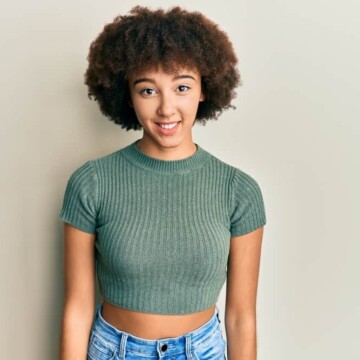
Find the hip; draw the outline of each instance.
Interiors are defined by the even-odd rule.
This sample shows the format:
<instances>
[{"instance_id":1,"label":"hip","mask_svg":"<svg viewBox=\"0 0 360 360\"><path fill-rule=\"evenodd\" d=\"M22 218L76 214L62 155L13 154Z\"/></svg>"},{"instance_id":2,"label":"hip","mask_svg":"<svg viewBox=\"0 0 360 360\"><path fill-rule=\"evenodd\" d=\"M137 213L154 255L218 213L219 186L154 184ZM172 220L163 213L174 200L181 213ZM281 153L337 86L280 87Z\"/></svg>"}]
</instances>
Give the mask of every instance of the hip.
<instances>
[{"instance_id":1,"label":"hip","mask_svg":"<svg viewBox=\"0 0 360 360\"><path fill-rule=\"evenodd\" d=\"M103 317L101 312L103 304L97 306L96 313L89 340L87 360L146 360L156 359L187 360L215 360L226 359L226 342L220 325L219 308L215 305L215 310L213 315L210 320L194 330L177 337L169 337L153 340L142 338L130 333L116 328L106 321Z\"/></svg>"}]
</instances>

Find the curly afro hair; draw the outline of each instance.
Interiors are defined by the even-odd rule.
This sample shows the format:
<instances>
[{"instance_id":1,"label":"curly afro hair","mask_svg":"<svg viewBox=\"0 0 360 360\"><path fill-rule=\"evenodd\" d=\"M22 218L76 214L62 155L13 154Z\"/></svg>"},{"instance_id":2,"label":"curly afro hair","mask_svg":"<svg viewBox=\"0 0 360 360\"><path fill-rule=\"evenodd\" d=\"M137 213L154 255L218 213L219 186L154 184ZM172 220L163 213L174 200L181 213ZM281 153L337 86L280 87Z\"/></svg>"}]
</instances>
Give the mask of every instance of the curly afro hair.
<instances>
[{"instance_id":1,"label":"curly afro hair","mask_svg":"<svg viewBox=\"0 0 360 360\"><path fill-rule=\"evenodd\" d=\"M85 83L88 87L88 97L98 102L101 112L109 119L127 130L138 130L142 128L138 121L134 110L129 104L129 92L127 80L128 76L139 71L157 69L161 65L166 73L175 73L179 68L195 69L200 73L202 89L205 96L205 101L199 103L196 120L204 125L209 118L216 120L223 110L236 107L230 104L236 96L235 87L241 84L240 75L236 67L238 61L231 43L226 33L215 24L199 12L190 12L177 6L171 8L166 12L162 9L151 10L147 7L135 6L130 11L129 15L115 17L112 23L106 24L103 30L91 44L87 59L89 63L84 77Z\"/></svg>"}]
</instances>

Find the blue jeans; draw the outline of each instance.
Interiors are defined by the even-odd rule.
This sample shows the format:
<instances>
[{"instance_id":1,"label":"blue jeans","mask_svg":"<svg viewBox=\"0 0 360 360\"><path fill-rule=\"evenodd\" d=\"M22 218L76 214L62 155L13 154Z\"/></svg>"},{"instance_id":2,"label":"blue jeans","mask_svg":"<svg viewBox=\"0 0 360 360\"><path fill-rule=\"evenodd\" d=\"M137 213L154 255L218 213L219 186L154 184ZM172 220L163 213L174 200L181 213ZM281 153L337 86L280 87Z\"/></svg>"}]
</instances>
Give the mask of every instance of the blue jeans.
<instances>
[{"instance_id":1,"label":"blue jeans","mask_svg":"<svg viewBox=\"0 0 360 360\"><path fill-rule=\"evenodd\" d=\"M119 330L104 320L101 313L102 307L102 303L97 306L96 313L89 340L87 360L132 360L141 359L153 360L157 359L172 360L226 360L226 342L224 338L220 324L219 310L216 305L214 314L211 319L200 327L192 331L180 336L153 340L144 339L123 331Z\"/></svg>"}]
</instances>

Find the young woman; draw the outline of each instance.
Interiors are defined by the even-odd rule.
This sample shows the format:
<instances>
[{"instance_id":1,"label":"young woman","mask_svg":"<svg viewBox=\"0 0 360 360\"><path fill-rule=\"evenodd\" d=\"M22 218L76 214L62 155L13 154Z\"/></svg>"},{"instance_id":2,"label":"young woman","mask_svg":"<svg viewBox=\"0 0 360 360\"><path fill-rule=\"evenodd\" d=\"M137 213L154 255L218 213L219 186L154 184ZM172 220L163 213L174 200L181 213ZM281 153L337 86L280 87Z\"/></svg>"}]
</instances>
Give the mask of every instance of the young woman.
<instances>
[{"instance_id":1,"label":"young woman","mask_svg":"<svg viewBox=\"0 0 360 360\"><path fill-rule=\"evenodd\" d=\"M60 352L61 360L80 359L183 359L208 360L225 359L234 360L256 360L256 297L263 228L266 222L263 198L258 183L249 174L220 160L193 141L192 129L195 124L218 118L223 110L233 107L230 103L235 96L234 88L240 83L240 76L236 68L237 59L227 35L202 14L175 7L167 11L137 6L127 15L115 17L91 44L85 81L89 89L89 97L97 100L103 114L126 130L143 130L142 137L129 145L99 158L86 161L72 173L68 180L60 216L64 223L65 291ZM226 341L220 325L219 309L216 303L225 280L227 280L225 317ZM94 289L95 269L104 301L94 310Z\"/></svg>"}]
</instances>

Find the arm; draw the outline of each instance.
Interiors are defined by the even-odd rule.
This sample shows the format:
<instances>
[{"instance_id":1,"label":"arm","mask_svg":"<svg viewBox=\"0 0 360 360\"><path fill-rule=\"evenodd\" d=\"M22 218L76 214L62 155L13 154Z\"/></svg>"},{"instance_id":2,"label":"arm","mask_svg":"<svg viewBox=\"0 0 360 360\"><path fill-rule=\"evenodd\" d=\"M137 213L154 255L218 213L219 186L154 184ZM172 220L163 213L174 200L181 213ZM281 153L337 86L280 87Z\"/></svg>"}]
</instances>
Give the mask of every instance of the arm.
<instances>
[{"instance_id":1,"label":"arm","mask_svg":"<svg viewBox=\"0 0 360 360\"><path fill-rule=\"evenodd\" d=\"M227 338L227 344L228 360L256 360L257 356L256 329L256 301L259 269L261 252L261 247L264 227L261 227L247 234L231 238L230 243L230 251L228 263L227 285L226 292L225 326Z\"/></svg>"},{"instance_id":2,"label":"arm","mask_svg":"<svg viewBox=\"0 0 360 360\"><path fill-rule=\"evenodd\" d=\"M87 349L94 313L94 296L95 282L94 259L94 248L95 234L91 234L80 230L64 222L64 260L65 282L65 296L63 308L62 325L60 343L60 360L85 360L87 356Z\"/></svg>"}]
</instances>

